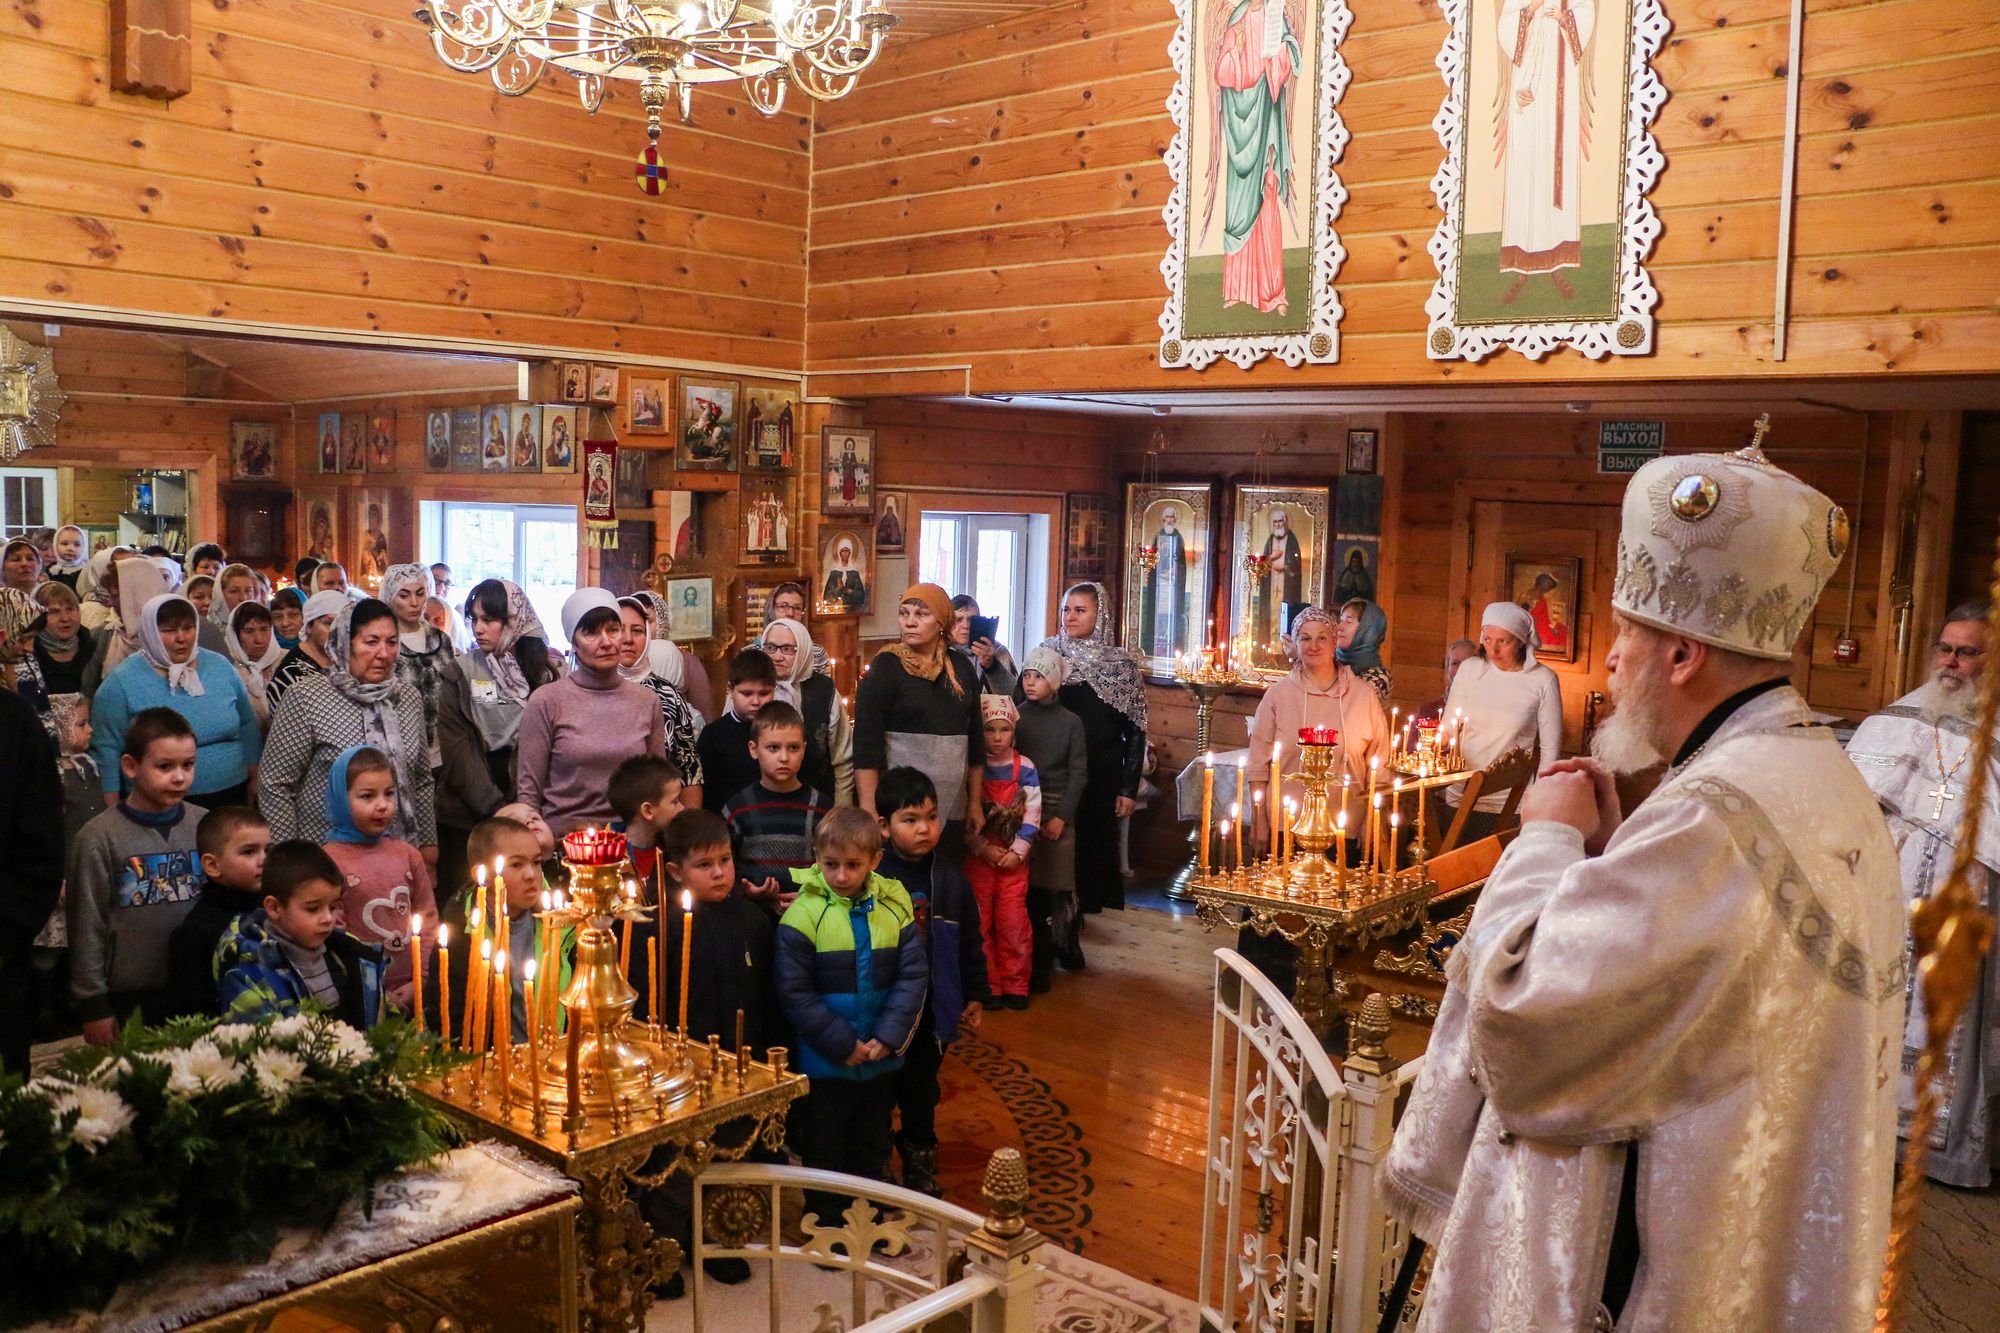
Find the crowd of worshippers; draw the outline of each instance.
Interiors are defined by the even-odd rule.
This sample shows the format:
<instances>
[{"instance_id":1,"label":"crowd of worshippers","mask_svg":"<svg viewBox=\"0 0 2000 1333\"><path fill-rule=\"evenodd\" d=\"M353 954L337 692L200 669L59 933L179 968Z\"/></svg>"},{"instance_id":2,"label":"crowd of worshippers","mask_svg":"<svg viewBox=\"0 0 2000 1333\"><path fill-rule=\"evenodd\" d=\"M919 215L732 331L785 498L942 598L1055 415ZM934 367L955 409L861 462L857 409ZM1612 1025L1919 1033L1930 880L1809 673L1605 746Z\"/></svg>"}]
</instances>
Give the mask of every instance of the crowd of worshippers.
<instances>
[{"instance_id":1,"label":"crowd of worshippers","mask_svg":"<svg viewBox=\"0 0 2000 1333\"><path fill-rule=\"evenodd\" d=\"M868 664L850 713L807 626L805 588L781 585L756 644L729 658L719 710L700 661L671 641L663 599L582 587L561 603L562 653L521 587L482 579L452 605L448 567L396 563L369 595L337 565L301 561L284 589L208 545L179 560L160 550L110 549L84 560L81 529L62 528L48 544L10 543L0 595L0 806L10 854L0 870L0 1066L23 1072L34 1040L78 1029L90 1043L112 1042L125 1022L199 1013L254 1018L316 1005L364 1027L391 1013L465 1014L463 1002L416 1004L412 949L434 958L439 923L464 938L474 867L504 861L515 929L533 934L540 891L564 873L555 851L562 834L590 825L623 830L648 895L695 896L688 1025L731 1041L739 1008L754 1048L788 1043L814 1086L796 1143L807 1163L883 1178L896 1153L905 1185L934 1192L942 1050L993 1006L1025 1009L1061 967L1083 969L1082 917L1122 901L1116 822L1131 811L1144 756L1145 702L1135 660L1109 642L1101 587L1082 584L1064 598L1063 629L1017 661L1006 646L970 635L977 603L922 583L902 597L899 641ZM462 988L475 941L454 950L450 977L424 966L425 988ZM543 952L526 940L490 942L516 969ZM670 912L659 956L678 968L680 913Z\"/></svg>"}]
</instances>

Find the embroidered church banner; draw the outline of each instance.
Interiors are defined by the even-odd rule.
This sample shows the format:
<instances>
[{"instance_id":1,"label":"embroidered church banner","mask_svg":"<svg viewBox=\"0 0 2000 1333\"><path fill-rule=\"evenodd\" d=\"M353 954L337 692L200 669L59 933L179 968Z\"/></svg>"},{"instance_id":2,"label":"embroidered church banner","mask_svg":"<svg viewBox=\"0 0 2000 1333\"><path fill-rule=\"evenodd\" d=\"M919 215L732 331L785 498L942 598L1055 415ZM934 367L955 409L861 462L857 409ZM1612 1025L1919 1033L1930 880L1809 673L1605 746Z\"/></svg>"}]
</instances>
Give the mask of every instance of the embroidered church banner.
<instances>
[{"instance_id":1,"label":"embroidered church banner","mask_svg":"<svg viewBox=\"0 0 2000 1333\"><path fill-rule=\"evenodd\" d=\"M1438 61L1448 88L1437 124L1445 158L1431 185L1445 215L1429 243L1439 276L1428 303L1428 352L1433 359L1479 360L1504 347L1536 360L1565 345L1591 357L1648 354L1653 349L1655 289L1643 265L1662 228L1648 195L1666 162L1649 128L1668 94L1649 64L1670 26L1660 0L1444 0L1450 31Z\"/></svg>"},{"instance_id":2,"label":"embroidered church banner","mask_svg":"<svg viewBox=\"0 0 2000 1333\"><path fill-rule=\"evenodd\" d=\"M1167 105L1177 130L1165 156L1173 185L1163 214L1170 240L1162 266L1169 293L1161 319L1160 365L1203 370L1220 356L1245 369L1273 354L1289 365L1337 362L1341 307L1333 283L1345 255L1334 226L1347 195L1335 170L1349 136L1337 109L1351 76L1339 49L1353 17L1345 0L1175 0L1180 23L1169 47L1178 78Z\"/></svg>"}]
</instances>

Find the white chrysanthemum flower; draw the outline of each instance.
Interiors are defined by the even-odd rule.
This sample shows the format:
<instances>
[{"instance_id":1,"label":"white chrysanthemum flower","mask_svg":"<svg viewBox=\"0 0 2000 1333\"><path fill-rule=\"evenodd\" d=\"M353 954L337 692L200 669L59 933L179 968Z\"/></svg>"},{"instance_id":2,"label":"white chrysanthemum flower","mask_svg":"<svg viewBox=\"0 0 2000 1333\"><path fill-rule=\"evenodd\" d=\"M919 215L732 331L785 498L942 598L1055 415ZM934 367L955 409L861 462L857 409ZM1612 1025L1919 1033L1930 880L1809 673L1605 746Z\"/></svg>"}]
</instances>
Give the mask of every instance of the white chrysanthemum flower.
<instances>
[{"instance_id":1,"label":"white chrysanthemum flower","mask_svg":"<svg viewBox=\"0 0 2000 1333\"><path fill-rule=\"evenodd\" d=\"M69 1132L72 1141L93 1152L104 1143L127 1129L133 1120L131 1108L115 1093L107 1089L86 1086L74 1088L51 1103L51 1113L58 1123L72 1111L77 1113L76 1122Z\"/></svg>"},{"instance_id":2,"label":"white chrysanthemum flower","mask_svg":"<svg viewBox=\"0 0 2000 1333\"><path fill-rule=\"evenodd\" d=\"M306 1066L304 1060L293 1054L280 1050L267 1048L255 1052L250 1058L250 1064L260 1088L275 1101L283 1101L305 1072Z\"/></svg>"},{"instance_id":3,"label":"white chrysanthemum flower","mask_svg":"<svg viewBox=\"0 0 2000 1333\"><path fill-rule=\"evenodd\" d=\"M229 1023L217 1026L210 1035L211 1040L219 1044L236 1044L255 1039L260 1031L255 1025L243 1023Z\"/></svg>"},{"instance_id":4,"label":"white chrysanthemum flower","mask_svg":"<svg viewBox=\"0 0 2000 1333\"><path fill-rule=\"evenodd\" d=\"M332 1021L322 1027L315 1054L321 1054L328 1064L337 1068L351 1068L373 1057L374 1049L359 1031L344 1022Z\"/></svg>"},{"instance_id":5,"label":"white chrysanthemum flower","mask_svg":"<svg viewBox=\"0 0 2000 1333\"><path fill-rule=\"evenodd\" d=\"M190 1098L200 1092L217 1090L237 1081L245 1074L244 1066L236 1060L223 1054L212 1041L204 1039L172 1055L169 1060L170 1070L167 1086L169 1093Z\"/></svg>"},{"instance_id":6,"label":"white chrysanthemum flower","mask_svg":"<svg viewBox=\"0 0 2000 1333\"><path fill-rule=\"evenodd\" d=\"M309 1032L315 1025L315 1020L305 1015L294 1013L285 1016L270 1024L269 1035L271 1039L282 1041L291 1041Z\"/></svg>"}]
</instances>

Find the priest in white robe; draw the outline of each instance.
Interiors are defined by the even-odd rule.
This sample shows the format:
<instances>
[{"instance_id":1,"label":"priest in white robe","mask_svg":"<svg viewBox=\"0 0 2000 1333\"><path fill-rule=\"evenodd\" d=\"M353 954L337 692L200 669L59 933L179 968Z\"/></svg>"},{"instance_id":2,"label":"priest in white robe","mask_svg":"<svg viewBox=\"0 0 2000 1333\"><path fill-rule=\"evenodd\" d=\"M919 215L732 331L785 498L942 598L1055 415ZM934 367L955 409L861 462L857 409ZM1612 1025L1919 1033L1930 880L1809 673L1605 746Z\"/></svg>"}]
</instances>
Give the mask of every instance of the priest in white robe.
<instances>
[{"instance_id":1,"label":"priest in white robe","mask_svg":"<svg viewBox=\"0 0 2000 1333\"><path fill-rule=\"evenodd\" d=\"M1787 679L1789 652L1846 546L1846 519L1830 501L1750 449L1738 454L1667 457L1640 470L1626 491L1613 602L1619 634L1609 660L1616 715L1598 732L1598 757L1550 764L1522 801L1522 830L1498 864L1447 967L1450 986L1384 1175L1393 1211L1437 1250L1419 1328L1435 1333L1744 1330L1867 1330L1888 1233L1895 1153L1895 1074L1904 1002L1903 924L1893 848L1870 791ZM1670 760L1663 782L1629 814L1621 812L1612 775Z\"/></svg>"},{"instance_id":2,"label":"priest in white robe","mask_svg":"<svg viewBox=\"0 0 2000 1333\"><path fill-rule=\"evenodd\" d=\"M1861 723L1847 751L1881 804L1899 855L1903 889L1909 902L1929 897L1944 886L1968 817L1969 762L1979 676L1985 663L1987 604L1969 604L1950 611L1934 645L1933 673L1922 687ZM1959 1187L1985 1187L1992 1182L1996 1082L2000 1082L2000 978L1991 952L1982 963L1981 981L1952 1037L1940 1083L1940 1111L1930 1139L1926 1169L1931 1178ZM1993 911L1995 874L2000 871L2000 769L1990 778L1974 859L1982 908ZM1925 1041L1921 994L1913 987L1902 1047L1899 1131L1906 1139L1914 1104L1913 1074Z\"/></svg>"}]
</instances>

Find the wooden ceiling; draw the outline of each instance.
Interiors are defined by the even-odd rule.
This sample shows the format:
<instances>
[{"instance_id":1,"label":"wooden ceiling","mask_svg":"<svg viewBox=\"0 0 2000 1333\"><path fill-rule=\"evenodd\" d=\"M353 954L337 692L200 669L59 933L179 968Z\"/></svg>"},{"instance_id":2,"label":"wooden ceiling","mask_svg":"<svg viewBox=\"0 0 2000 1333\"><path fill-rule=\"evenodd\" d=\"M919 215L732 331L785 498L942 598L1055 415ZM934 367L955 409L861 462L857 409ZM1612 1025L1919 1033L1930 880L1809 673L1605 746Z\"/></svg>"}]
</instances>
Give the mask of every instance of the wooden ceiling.
<instances>
[{"instance_id":1,"label":"wooden ceiling","mask_svg":"<svg viewBox=\"0 0 2000 1333\"><path fill-rule=\"evenodd\" d=\"M996 23L1049 6L1039 0L889 0L888 7L899 19L899 24L890 35L889 41L907 40L963 30Z\"/></svg>"}]
</instances>

